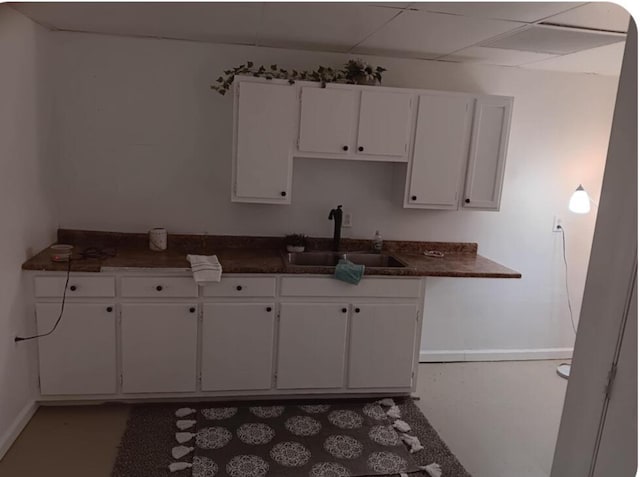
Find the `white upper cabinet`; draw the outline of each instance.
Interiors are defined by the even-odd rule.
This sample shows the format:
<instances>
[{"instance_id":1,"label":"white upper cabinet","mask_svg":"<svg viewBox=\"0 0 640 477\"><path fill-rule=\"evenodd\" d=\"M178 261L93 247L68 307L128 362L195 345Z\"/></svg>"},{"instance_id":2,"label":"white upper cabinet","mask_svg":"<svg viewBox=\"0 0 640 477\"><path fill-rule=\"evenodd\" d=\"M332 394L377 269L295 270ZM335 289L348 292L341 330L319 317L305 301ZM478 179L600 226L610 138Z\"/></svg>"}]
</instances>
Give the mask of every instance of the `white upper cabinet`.
<instances>
[{"instance_id":1,"label":"white upper cabinet","mask_svg":"<svg viewBox=\"0 0 640 477\"><path fill-rule=\"evenodd\" d=\"M239 81L236 85L236 123L234 143L234 156L232 200L238 202L270 203L275 204L289 204L291 199L292 161L296 115L296 88L288 85L278 85Z\"/></svg>"},{"instance_id":2,"label":"white upper cabinet","mask_svg":"<svg viewBox=\"0 0 640 477\"><path fill-rule=\"evenodd\" d=\"M361 93L357 146L356 152L360 155L391 156L406 156L408 148L412 95L401 93L381 92L366 90Z\"/></svg>"},{"instance_id":3,"label":"white upper cabinet","mask_svg":"<svg viewBox=\"0 0 640 477\"><path fill-rule=\"evenodd\" d=\"M499 97L484 97L477 99L474 116L469 159L465 184L463 207L472 209L489 210L499 210L506 156L512 106L512 99Z\"/></svg>"},{"instance_id":4,"label":"white upper cabinet","mask_svg":"<svg viewBox=\"0 0 640 477\"><path fill-rule=\"evenodd\" d=\"M300 122L298 146L298 151L311 153L344 154L353 151L354 145L353 135L356 119L356 110L357 91L350 89L334 88L302 87L300 95Z\"/></svg>"},{"instance_id":5,"label":"white upper cabinet","mask_svg":"<svg viewBox=\"0 0 640 477\"><path fill-rule=\"evenodd\" d=\"M237 79L235 102L233 201L273 204L291 204L292 165L294 158L332 159L407 163L403 203L404 208L456 210L461 207L480 210L499 210L505 164L513 98L448 92L339 84L322 85L310 82L295 82L292 86L283 80L265 80L254 78Z\"/></svg>"},{"instance_id":6,"label":"white upper cabinet","mask_svg":"<svg viewBox=\"0 0 640 477\"><path fill-rule=\"evenodd\" d=\"M405 208L457 209L464 176L463 175L468 153L471 118L473 106L473 98L463 95L425 94L419 96L419 100L414 147L409 167L405 197Z\"/></svg>"}]
</instances>

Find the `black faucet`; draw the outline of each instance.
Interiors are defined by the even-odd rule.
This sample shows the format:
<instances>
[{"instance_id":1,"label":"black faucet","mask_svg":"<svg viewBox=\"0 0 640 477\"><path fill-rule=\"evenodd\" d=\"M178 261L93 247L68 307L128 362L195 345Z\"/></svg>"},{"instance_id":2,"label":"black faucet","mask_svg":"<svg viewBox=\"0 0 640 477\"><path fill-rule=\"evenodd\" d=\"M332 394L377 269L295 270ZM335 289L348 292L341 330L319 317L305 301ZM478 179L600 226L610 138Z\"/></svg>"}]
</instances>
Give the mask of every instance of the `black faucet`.
<instances>
[{"instance_id":1,"label":"black faucet","mask_svg":"<svg viewBox=\"0 0 640 477\"><path fill-rule=\"evenodd\" d=\"M329 220L334 220L334 229L333 246L333 250L337 252L340 248L341 233L342 223L342 215L343 217L342 205L338 205L336 209L331 209L329 216Z\"/></svg>"}]
</instances>

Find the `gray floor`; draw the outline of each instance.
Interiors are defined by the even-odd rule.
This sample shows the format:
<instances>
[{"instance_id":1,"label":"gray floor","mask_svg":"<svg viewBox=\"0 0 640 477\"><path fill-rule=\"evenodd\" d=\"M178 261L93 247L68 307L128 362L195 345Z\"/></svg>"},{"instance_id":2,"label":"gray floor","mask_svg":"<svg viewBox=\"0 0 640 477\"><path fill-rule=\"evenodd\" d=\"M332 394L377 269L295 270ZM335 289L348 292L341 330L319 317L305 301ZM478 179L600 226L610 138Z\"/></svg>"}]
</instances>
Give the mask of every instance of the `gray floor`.
<instances>
[{"instance_id":1,"label":"gray floor","mask_svg":"<svg viewBox=\"0 0 640 477\"><path fill-rule=\"evenodd\" d=\"M556 361L528 361L520 362L420 364L418 394L421 398L418 405L447 444L474 477L540 477L549 475L566 386L566 382L555 374ZM119 441L126 424L129 407L124 405L41 408L0 463L0 477L109 477Z\"/></svg>"},{"instance_id":2,"label":"gray floor","mask_svg":"<svg viewBox=\"0 0 640 477\"><path fill-rule=\"evenodd\" d=\"M467 470L475 477L547 477L550 472L567 382L556 374L556 367L561 361L522 361L518 362L424 364L420 366L420 377L417 394L422 398L418 404L433 426Z\"/></svg>"}]
</instances>

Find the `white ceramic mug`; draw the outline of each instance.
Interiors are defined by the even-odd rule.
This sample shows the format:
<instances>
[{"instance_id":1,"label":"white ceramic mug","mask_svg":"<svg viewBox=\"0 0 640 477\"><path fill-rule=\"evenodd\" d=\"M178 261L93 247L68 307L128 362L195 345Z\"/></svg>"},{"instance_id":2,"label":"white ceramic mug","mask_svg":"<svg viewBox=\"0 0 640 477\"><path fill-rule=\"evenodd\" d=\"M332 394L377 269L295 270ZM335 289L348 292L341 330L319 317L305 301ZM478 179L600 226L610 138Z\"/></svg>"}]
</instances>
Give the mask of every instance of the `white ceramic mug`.
<instances>
[{"instance_id":1,"label":"white ceramic mug","mask_svg":"<svg viewBox=\"0 0 640 477\"><path fill-rule=\"evenodd\" d=\"M154 228L149 231L149 246L150 250L155 251L163 251L167 249L167 233L166 229L162 228Z\"/></svg>"}]
</instances>

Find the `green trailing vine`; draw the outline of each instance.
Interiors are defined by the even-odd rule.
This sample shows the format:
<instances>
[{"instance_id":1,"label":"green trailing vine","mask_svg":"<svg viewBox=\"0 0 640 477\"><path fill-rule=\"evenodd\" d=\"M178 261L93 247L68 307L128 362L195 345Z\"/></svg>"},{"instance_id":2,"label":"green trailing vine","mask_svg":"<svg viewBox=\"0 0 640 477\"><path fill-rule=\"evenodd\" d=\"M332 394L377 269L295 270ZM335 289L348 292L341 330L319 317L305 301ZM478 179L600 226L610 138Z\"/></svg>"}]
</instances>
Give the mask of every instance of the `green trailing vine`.
<instances>
[{"instance_id":1,"label":"green trailing vine","mask_svg":"<svg viewBox=\"0 0 640 477\"><path fill-rule=\"evenodd\" d=\"M269 80L274 79L280 79L287 80L290 84L294 84L296 80L320 82L323 88L328 83L367 84L379 84L382 80L382 74L386 69L379 66L374 67L361 60L350 60L340 68L321 66L314 70L305 71L289 70L281 68L275 63L267 67L263 65L256 67L252 61L224 71L224 75L218 78L211 88L222 95L227 93L237 75L245 75L264 78Z\"/></svg>"}]
</instances>

